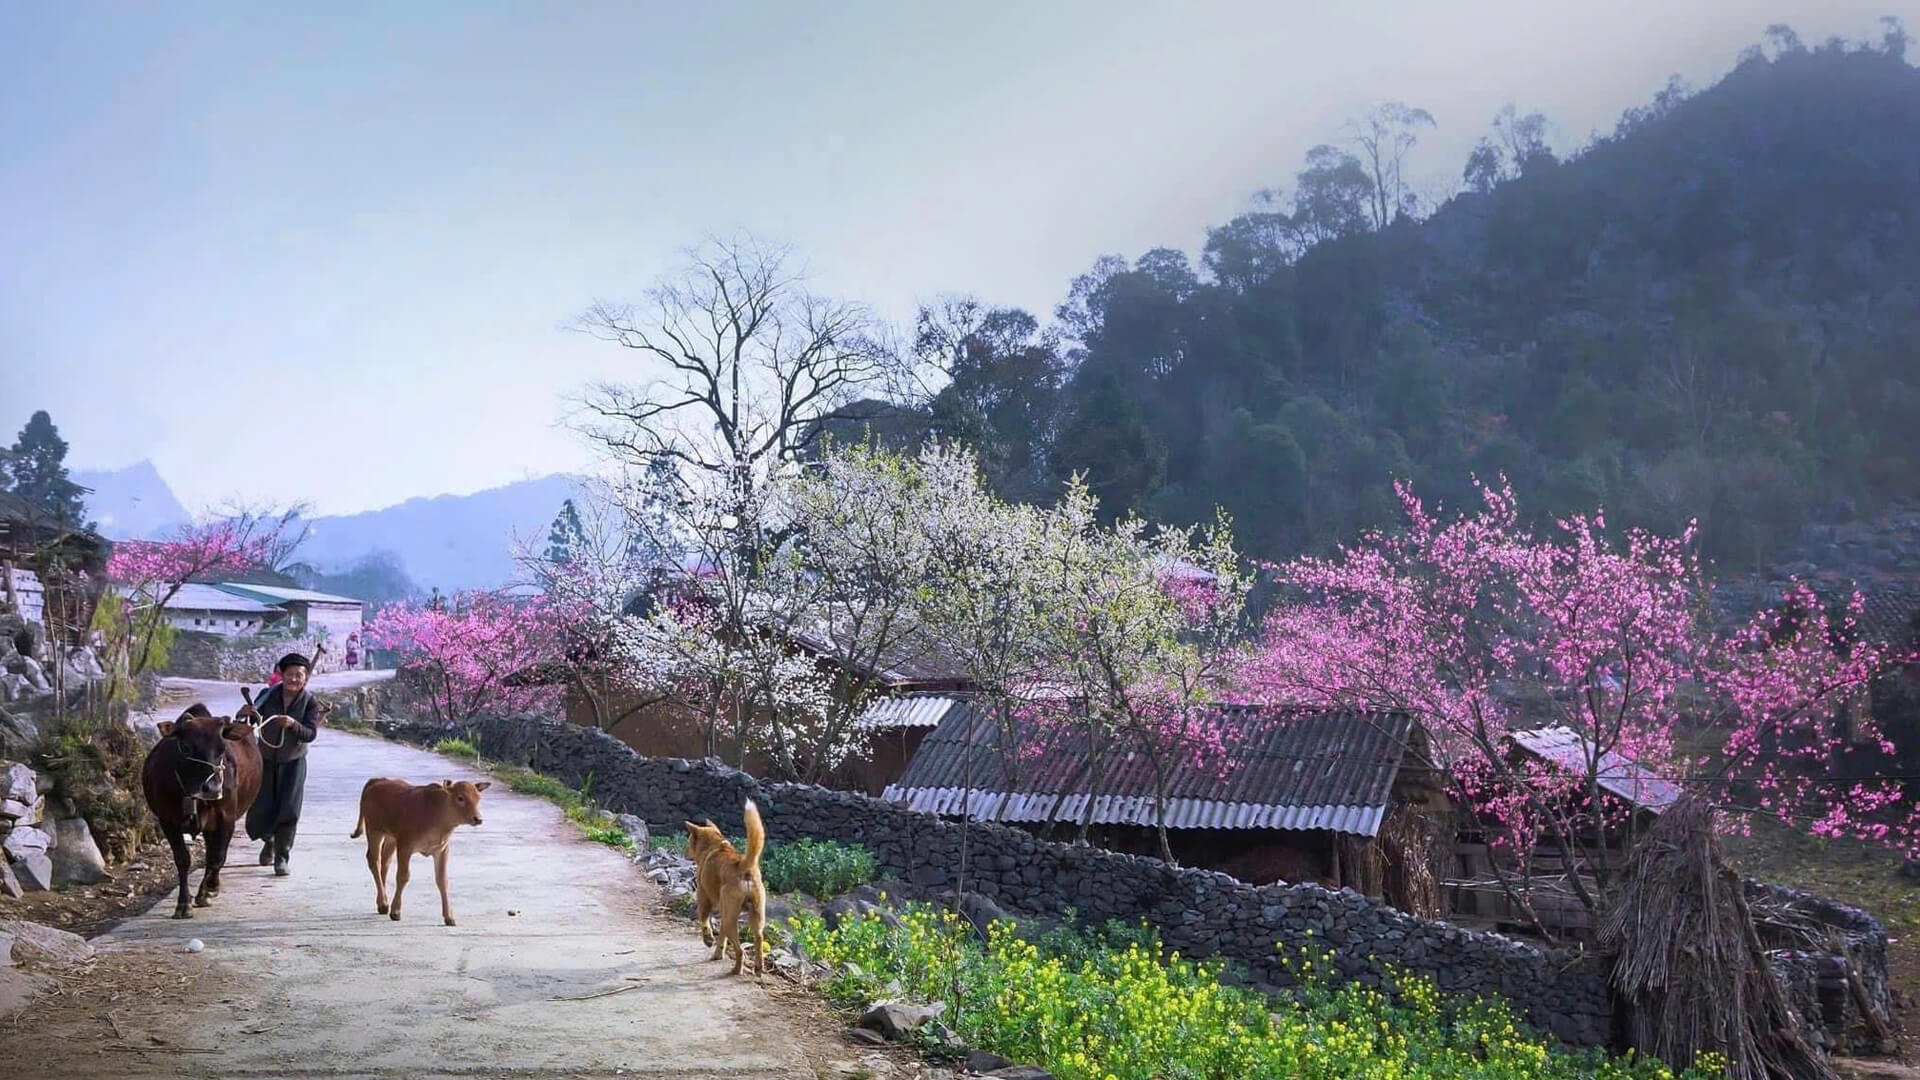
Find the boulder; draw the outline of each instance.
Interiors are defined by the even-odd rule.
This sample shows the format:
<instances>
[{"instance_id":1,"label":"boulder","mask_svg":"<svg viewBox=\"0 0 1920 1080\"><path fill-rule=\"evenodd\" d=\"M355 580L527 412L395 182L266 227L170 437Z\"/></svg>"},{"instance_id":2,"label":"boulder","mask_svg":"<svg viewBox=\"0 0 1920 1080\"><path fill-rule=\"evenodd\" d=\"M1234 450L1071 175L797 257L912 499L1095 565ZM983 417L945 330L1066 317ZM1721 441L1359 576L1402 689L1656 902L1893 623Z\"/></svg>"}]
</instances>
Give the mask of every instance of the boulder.
<instances>
[{"instance_id":1,"label":"boulder","mask_svg":"<svg viewBox=\"0 0 1920 1080\"><path fill-rule=\"evenodd\" d=\"M4 840L0 840L0 850L17 860L31 853L44 854L55 845L55 837L41 826L17 825L5 835Z\"/></svg>"},{"instance_id":2,"label":"boulder","mask_svg":"<svg viewBox=\"0 0 1920 1080\"><path fill-rule=\"evenodd\" d=\"M38 825L44 821L46 801L43 796L27 802L11 799L0 801L0 825L9 822L13 825Z\"/></svg>"},{"instance_id":3,"label":"boulder","mask_svg":"<svg viewBox=\"0 0 1920 1080\"><path fill-rule=\"evenodd\" d=\"M69 884L90 885L112 880L106 868L105 861L85 820L78 818L65 818L55 822L56 843L52 855L54 885Z\"/></svg>"},{"instance_id":4,"label":"boulder","mask_svg":"<svg viewBox=\"0 0 1920 1080\"><path fill-rule=\"evenodd\" d=\"M1054 1080L1053 1075L1043 1069L1032 1066L1012 1066L1012 1067L995 1070L984 1075L1001 1078L1005 1080Z\"/></svg>"},{"instance_id":5,"label":"boulder","mask_svg":"<svg viewBox=\"0 0 1920 1080\"><path fill-rule=\"evenodd\" d=\"M644 849L648 845L650 836L646 823L636 815L623 813L614 815L613 822L631 837L638 847Z\"/></svg>"},{"instance_id":6,"label":"boulder","mask_svg":"<svg viewBox=\"0 0 1920 1080\"><path fill-rule=\"evenodd\" d=\"M1014 1066L1013 1062L999 1055L979 1050L970 1051L965 1060L966 1067L969 1071L979 1073L991 1073Z\"/></svg>"},{"instance_id":7,"label":"boulder","mask_svg":"<svg viewBox=\"0 0 1920 1080\"><path fill-rule=\"evenodd\" d=\"M859 1020L857 1027L878 1033L890 1041L902 1041L940 1017L946 1007L944 1001L930 1005L915 1005L897 1002L877 1002L868 1008Z\"/></svg>"},{"instance_id":8,"label":"boulder","mask_svg":"<svg viewBox=\"0 0 1920 1080\"><path fill-rule=\"evenodd\" d=\"M12 898L21 898L24 894L24 887L11 866L4 856L0 856L0 894Z\"/></svg>"},{"instance_id":9,"label":"boulder","mask_svg":"<svg viewBox=\"0 0 1920 1080\"><path fill-rule=\"evenodd\" d=\"M0 920L0 934L10 941L10 960L15 965L39 967L64 967L90 960L94 955L94 947L80 936L66 931L19 920Z\"/></svg>"},{"instance_id":10,"label":"boulder","mask_svg":"<svg viewBox=\"0 0 1920 1080\"><path fill-rule=\"evenodd\" d=\"M36 773L28 765L17 763L0 764L0 800L32 804L42 794Z\"/></svg>"}]
</instances>

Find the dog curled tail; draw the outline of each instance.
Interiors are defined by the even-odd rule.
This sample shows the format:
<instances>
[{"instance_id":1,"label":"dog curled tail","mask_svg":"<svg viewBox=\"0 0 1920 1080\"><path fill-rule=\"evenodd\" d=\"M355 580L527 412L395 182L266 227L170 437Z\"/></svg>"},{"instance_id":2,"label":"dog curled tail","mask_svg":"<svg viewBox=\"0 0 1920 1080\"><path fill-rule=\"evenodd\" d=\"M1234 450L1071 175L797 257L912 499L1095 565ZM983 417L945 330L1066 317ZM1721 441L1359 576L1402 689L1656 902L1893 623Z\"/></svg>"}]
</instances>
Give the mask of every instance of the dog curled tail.
<instances>
[{"instance_id":1,"label":"dog curled tail","mask_svg":"<svg viewBox=\"0 0 1920 1080\"><path fill-rule=\"evenodd\" d=\"M746 834L746 850L744 854L746 866L757 869L760 858L766 844L766 835L763 823L756 804L749 798L745 803L743 812Z\"/></svg>"}]
</instances>

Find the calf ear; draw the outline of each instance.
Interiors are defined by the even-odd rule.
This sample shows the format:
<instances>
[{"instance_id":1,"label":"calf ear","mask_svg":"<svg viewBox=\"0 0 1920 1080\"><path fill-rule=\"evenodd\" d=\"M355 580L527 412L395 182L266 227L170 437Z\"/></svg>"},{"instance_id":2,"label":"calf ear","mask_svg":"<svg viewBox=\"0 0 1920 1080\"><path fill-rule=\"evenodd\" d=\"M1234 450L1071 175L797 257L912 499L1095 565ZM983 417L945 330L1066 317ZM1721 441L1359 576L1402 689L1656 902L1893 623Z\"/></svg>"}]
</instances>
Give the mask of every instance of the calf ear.
<instances>
[{"instance_id":1,"label":"calf ear","mask_svg":"<svg viewBox=\"0 0 1920 1080\"><path fill-rule=\"evenodd\" d=\"M162 739L171 737L175 734L176 726L175 721L159 721L156 726L158 732Z\"/></svg>"},{"instance_id":2,"label":"calf ear","mask_svg":"<svg viewBox=\"0 0 1920 1080\"><path fill-rule=\"evenodd\" d=\"M474 785L476 790L483 792L491 786L491 781L480 781Z\"/></svg>"},{"instance_id":3,"label":"calf ear","mask_svg":"<svg viewBox=\"0 0 1920 1080\"><path fill-rule=\"evenodd\" d=\"M454 787L454 781L450 779L444 779L440 782L440 786L450 789Z\"/></svg>"}]
</instances>

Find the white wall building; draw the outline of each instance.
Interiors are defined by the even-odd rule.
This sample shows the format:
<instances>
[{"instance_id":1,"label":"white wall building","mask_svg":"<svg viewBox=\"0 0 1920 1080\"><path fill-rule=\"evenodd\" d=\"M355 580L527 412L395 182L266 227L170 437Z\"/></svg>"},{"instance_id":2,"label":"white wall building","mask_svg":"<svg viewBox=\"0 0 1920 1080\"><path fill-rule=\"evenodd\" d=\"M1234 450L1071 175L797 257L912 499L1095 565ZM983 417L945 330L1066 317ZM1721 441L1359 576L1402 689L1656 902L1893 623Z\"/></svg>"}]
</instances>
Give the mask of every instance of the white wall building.
<instances>
[{"instance_id":1,"label":"white wall building","mask_svg":"<svg viewBox=\"0 0 1920 1080\"><path fill-rule=\"evenodd\" d=\"M330 671L341 669L348 637L362 629L364 610L361 600L306 590L237 583L191 584L184 585L165 607L168 620L177 629L234 638L270 634L289 638L289 647L311 652L316 642L324 642L327 650L317 670Z\"/></svg>"},{"instance_id":2,"label":"white wall building","mask_svg":"<svg viewBox=\"0 0 1920 1080\"><path fill-rule=\"evenodd\" d=\"M283 608L231 592L218 585L187 583L165 606L167 620L177 629L235 637L257 635L285 624L289 615Z\"/></svg>"}]
</instances>

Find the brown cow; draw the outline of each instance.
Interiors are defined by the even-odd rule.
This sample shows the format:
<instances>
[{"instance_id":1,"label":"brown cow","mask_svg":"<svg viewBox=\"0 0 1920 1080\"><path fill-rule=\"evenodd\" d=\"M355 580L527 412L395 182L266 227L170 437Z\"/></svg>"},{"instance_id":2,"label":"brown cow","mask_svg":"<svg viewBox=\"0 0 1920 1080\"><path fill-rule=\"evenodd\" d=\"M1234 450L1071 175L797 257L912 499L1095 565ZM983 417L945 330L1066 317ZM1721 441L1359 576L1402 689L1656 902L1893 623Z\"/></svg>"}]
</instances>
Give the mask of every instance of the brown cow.
<instances>
[{"instance_id":1,"label":"brown cow","mask_svg":"<svg viewBox=\"0 0 1920 1080\"><path fill-rule=\"evenodd\" d=\"M480 797L491 783L444 780L437 784L415 785L401 779L373 778L363 786L358 823L349 838L367 837L367 861L376 883L376 912L401 920L402 892L410 877L410 859L417 854L432 854L441 901L444 925L455 926L448 892L447 869L452 832L460 825L481 826ZM397 854L398 862L390 905L386 890L387 865Z\"/></svg>"},{"instance_id":2,"label":"brown cow","mask_svg":"<svg viewBox=\"0 0 1920 1080\"><path fill-rule=\"evenodd\" d=\"M150 750L142 766L143 793L172 849L179 882L175 919L191 918L187 884L191 861L186 835L203 835L206 854L205 872L192 905L206 907L220 890L219 878L236 823L252 804L260 787L262 763L253 725L247 721L259 718L244 687L240 719L213 716L202 702L193 704L175 721L158 724L162 738Z\"/></svg>"}]
</instances>

